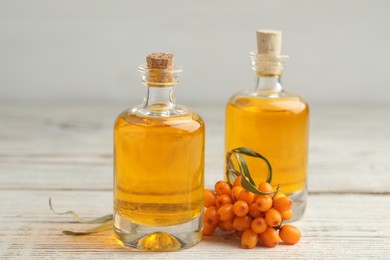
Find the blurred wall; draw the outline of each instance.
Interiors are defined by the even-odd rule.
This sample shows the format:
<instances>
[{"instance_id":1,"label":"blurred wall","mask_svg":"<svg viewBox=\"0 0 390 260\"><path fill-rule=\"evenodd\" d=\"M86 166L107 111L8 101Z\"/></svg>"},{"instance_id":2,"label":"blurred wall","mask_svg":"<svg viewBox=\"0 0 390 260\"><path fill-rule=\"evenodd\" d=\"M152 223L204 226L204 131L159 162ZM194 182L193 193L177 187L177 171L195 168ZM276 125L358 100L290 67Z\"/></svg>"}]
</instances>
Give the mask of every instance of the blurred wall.
<instances>
[{"instance_id":1,"label":"blurred wall","mask_svg":"<svg viewBox=\"0 0 390 260\"><path fill-rule=\"evenodd\" d=\"M390 44L390 1L369 0L363 1L328 0L320 1L289 0L265 1L256 0L246 1L217 0L187 1L129 1L59 0L55 1L31 0L0 0L0 100L135 100L140 101L144 91L136 67L144 62L144 57L151 52L160 51L173 52L176 56L176 63L185 69L181 77L182 84L177 90L179 100L183 102L225 102L231 94L241 89L251 88L253 84L253 73L250 68L248 52L256 50L255 29L283 29L283 51L290 56L283 81L286 89L303 95L311 102L360 102L365 103L390 102L389 48Z\"/></svg>"}]
</instances>

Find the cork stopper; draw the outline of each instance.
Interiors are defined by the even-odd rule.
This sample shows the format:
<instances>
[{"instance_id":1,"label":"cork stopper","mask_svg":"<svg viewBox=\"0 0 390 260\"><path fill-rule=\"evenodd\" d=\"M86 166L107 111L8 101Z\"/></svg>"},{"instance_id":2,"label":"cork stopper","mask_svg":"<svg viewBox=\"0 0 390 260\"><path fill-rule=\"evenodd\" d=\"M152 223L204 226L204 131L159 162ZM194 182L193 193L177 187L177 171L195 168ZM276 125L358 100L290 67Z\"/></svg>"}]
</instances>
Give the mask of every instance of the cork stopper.
<instances>
[{"instance_id":1,"label":"cork stopper","mask_svg":"<svg viewBox=\"0 0 390 260\"><path fill-rule=\"evenodd\" d=\"M254 63L257 75L262 76L278 76L282 74L283 65L282 63L281 48L282 32L274 30L259 30L256 32L257 38L257 44L258 52L254 58Z\"/></svg>"},{"instance_id":2,"label":"cork stopper","mask_svg":"<svg viewBox=\"0 0 390 260\"><path fill-rule=\"evenodd\" d=\"M281 53L281 47L282 33L281 31L271 30L259 30L256 32L257 36L257 42L258 54L276 55L280 55Z\"/></svg>"},{"instance_id":3,"label":"cork stopper","mask_svg":"<svg viewBox=\"0 0 390 260\"><path fill-rule=\"evenodd\" d=\"M167 53L150 53L146 58L147 66L146 81L148 86L155 87L165 87L175 85L176 81L174 70L174 55Z\"/></svg>"},{"instance_id":4,"label":"cork stopper","mask_svg":"<svg viewBox=\"0 0 390 260\"><path fill-rule=\"evenodd\" d=\"M165 53L152 53L146 57L147 64L148 68L153 69L169 69L173 67L173 60L174 56L173 54Z\"/></svg>"}]
</instances>

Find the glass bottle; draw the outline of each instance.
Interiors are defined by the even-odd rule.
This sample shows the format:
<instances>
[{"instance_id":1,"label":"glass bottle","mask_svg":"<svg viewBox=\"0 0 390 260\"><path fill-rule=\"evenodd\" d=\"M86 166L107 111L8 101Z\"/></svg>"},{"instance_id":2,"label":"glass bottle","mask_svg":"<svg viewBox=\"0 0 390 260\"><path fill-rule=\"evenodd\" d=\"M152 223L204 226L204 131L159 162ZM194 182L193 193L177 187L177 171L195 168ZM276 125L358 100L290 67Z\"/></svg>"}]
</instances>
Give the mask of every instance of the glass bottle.
<instances>
[{"instance_id":1,"label":"glass bottle","mask_svg":"<svg viewBox=\"0 0 390 260\"><path fill-rule=\"evenodd\" d=\"M309 128L309 107L305 100L297 95L284 91L281 84L282 69L287 56L280 55L281 37L281 31L258 31L258 53L251 53L252 68L256 71L256 81L254 89L241 91L232 96L227 104L226 115L225 152L238 147L248 147L258 152L267 158L271 163L273 171L272 187L280 186L280 191L291 197L294 203L292 221L301 218L305 210L307 193L308 132ZM246 157L252 177L257 184L265 181L268 173L268 168L257 159Z\"/></svg>"},{"instance_id":2,"label":"glass bottle","mask_svg":"<svg viewBox=\"0 0 390 260\"><path fill-rule=\"evenodd\" d=\"M142 73L143 82L147 87L147 92L142 105L127 109L119 115L115 123L114 132L114 228L117 240L125 246L145 251L170 251L193 246L201 239L203 226L204 157L205 141L205 126L201 117L190 108L176 104L174 90L177 83L177 75L181 70L173 66L173 54L155 53L147 56L147 66L141 66L137 69Z\"/></svg>"}]
</instances>

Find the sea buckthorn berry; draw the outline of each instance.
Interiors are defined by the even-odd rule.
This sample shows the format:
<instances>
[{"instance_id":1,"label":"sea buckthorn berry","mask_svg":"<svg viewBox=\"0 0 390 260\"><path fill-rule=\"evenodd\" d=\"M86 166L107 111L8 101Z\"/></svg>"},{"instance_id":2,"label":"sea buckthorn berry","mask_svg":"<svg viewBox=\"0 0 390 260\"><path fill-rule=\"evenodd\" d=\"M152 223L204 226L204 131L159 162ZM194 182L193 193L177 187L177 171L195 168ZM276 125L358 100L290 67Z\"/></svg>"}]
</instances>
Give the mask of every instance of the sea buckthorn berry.
<instances>
[{"instance_id":1,"label":"sea buckthorn berry","mask_svg":"<svg viewBox=\"0 0 390 260\"><path fill-rule=\"evenodd\" d=\"M212 191L208 189L205 189L204 192L204 206L208 208L209 207L214 206L216 202L216 194Z\"/></svg>"},{"instance_id":2,"label":"sea buckthorn berry","mask_svg":"<svg viewBox=\"0 0 390 260\"><path fill-rule=\"evenodd\" d=\"M267 223L270 227L275 227L280 225L282 220L281 214L276 209L272 208L266 212L265 215L265 219Z\"/></svg>"},{"instance_id":3,"label":"sea buckthorn berry","mask_svg":"<svg viewBox=\"0 0 390 260\"><path fill-rule=\"evenodd\" d=\"M233 201L234 202L238 200L238 196L243 189L241 186L235 186L231 191L230 195Z\"/></svg>"},{"instance_id":4,"label":"sea buckthorn berry","mask_svg":"<svg viewBox=\"0 0 390 260\"><path fill-rule=\"evenodd\" d=\"M272 200L270 196L266 195L260 195L255 202L256 207L261 211L264 212L268 211L272 206L273 201Z\"/></svg>"},{"instance_id":5,"label":"sea buckthorn berry","mask_svg":"<svg viewBox=\"0 0 390 260\"><path fill-rule=\"evenodd\" d=\"M273 206L276 210L281 211L286 211L291 209L293 204L293 203L291 199L287 197L281 197L273 201Z\"/></svg>"},{"instance_id":6,"label":"sea buckthorn berry","mask_svg":"<svg viewBox=\"0 0 390 260\"><path fill-rule=\"evenodd\" d=\"M275 200L281 197L286 197L286 195L285 194L281 192L277 192L277 193L273 195L273 200Z\"/></svg>"},{"instance_id":7,"label":"sea buckthorn berry","mask_svg":"<svg viewBox=\"0 0 390 260\"><path fill-rule=\"evenodd\" d=\"M259 238L263 245L267 247L274 247L278 244L280 240L279 236L277 232L274 228L270 227L268 227L263 233L259 234Z\"/></svg>"},{"instance_id":8,"label":"sea buckthorn berry","mask_svg":"<svg viewBox=\"0 0 390 260\"><path fill-rule=\"evenodd\" d=\"M233 228L238 231L243 231L251 228L251 226L252 218L246 215L247 216L239 217L235 217L233 220Z\"/></svg>"},{"instance_id":9,"label":"sea buckthorn berry","mask_svg":"<svg viewBox=\"0 0 390 260\"><path fill-rule=\"evenodd\" d=\"M292 209L285 211L281 211L280 213L282 217L283 220L290 220L292 218L293 214L293 213Z\"/></svg>"},{"instance_id":10,"label":"sea buckthorn berry","mask_svg":"<svg viewBox=\"0 0 390 260\"><path fill-rule=\"evenodd\" d=\"M210 224L206 222L204 222L203 233L204 236L209 236L213 233L216 228L216 225Z\"/></svg>"},{"instance_id":11,"label":"sea buckthorn berry","mask_svg":"<svg viewBox=\"0 0 390 260\"><path fill-rule=\"evenodd\" d=\"M279 233L280 238L287 244L293 245L297 243L300 239L301 238L301 234L299 230L294 226L290 225L283 225L280 230Z\"/></svg>"},{"instance_id":12,"label":"sea buckthorn berry","mask_svg":"<svg viewBox=\"0 0 390 260\"><path fill-rule=\"evenodd\" d=\"M262 217L264 216L264 212L261 212L257 207L255 203L253 203L249 205L249 210L248 214L253 218Z\"/></svg>"},{"instance_id":13,"label":"sea buckthorn berry","mask_svg":"<svg viewBox=\"0 0 390 260\"><path fill-rule=\"evenodd\" d=\"M224 194L219 196L218 196L216 200L216 205L218 208L224 205L231 204L233 204L233 202L230 196L231 195Z\"/></svg>"},{"instance_id":14,"label":"sea buckthorn berry","mask_svg":"<svg viewBox=\"0 0 390 260\"><path fill-rule=\"evenodd\" d=\"M265 182L264 183L260 183L258 186L258 190L262 192L273 192L273 188L272 187L269 183ZM272 194L268 196L273 196L273 194Z\"/></svg>"},{"instance_id":15,"label":"sea buckthorn berry","mask_svg":"<svg viewBox=\"0 0 390 260\"><path fill-rule=\"evenodd\" d=\"M240 186L238 187L242 187L241 180L242 180L242 176L241 175L237 177L233 184L233 187Z\"/></svg>"},{"instance_id":16,"label":"sea buckthorn berry","mask_svg":"<svg viewBox=\"0 0 390 260\"><path fill-rule=\"evenodd\" d=\"M221 221L219 227L222 229L220 230L228 231L232 231L234 230L233 225L233 219L232 219L225 221Z\"/></svg>"},{"instance_id":17,"label":"sea buckthorn berry","mask_svg":"<svg viewBox=\"0 0 390 260\"><path fill-rule=\"evenodd\" d=\"M218 181L215 185L215 190L217 195L219 196L225 194L230 195L231 189L230 185L227 182L223 181Z\"/></svg>"},{"instance_id":18,"label":"sea buckthorn berry","mask_svg":"<svg viewBox=\"0 0 390 260\"><path fill-rule=\"evenodd\" d=\"M238 200L240 200L245 201L248 205L252 203L254 199L255 195L254 193L250 192L245 189L242 189L238 196Z\"/></svg>"},{"instance_id":19,"label":"sea buckthorn berry","mask_svg":"<svg viewBox=\"0 0 390 260\"><path fill-rule=\"evenodd\" d=\"M219 220L219 215L217 211L217 207L216 206L212 206L208 208L207 209L205 213L205 223L216 226L218 224Z\"/></svg>"},{"instance_id":20,"label":"sea buckthorn berry","mask_svg":"<svg viewBox=\"0 0 390 260\"><path fill-rule=\"evenodd\" d=\"M234 218L233 205L231 204L228 204L224 205L218 209L219 218L221 221L225 221L230 220Z\"/></svg>"},{"instance_id":21,"label":"sea buckthorn berry","mask_svg":"<svg viewBox=\"0 0 390 260\"><path fill-rule=\"evenodd\" d=\"M244 201L238 200L240 201L235 202L233 206L233 210L235 215L241 217L247 215L248 211L249 213L249 208L248 204Z\"/></svg>"},{"instance_id":22,"label":"sea buckthorn berry","mask_svg":"<svg viewBox=\"0 0 390 260\"><path fill-rule=\"evenodd\" d=\"M247 249L251 249L255 247L257 247L256 246L258 242L258 235L250 229L248 229L244 231L241 237L241 244L243 248Z\"/></svg>"},{"instance_id":23,"label":"sea buckthorn berry","mask_svg":"<svg viewBox=\"0 0 390 260\"><path fill-rule=\"evenodd\" d=\"M254 232L259 234L264 232L267 228L268 226L264 218L260 217L253 219L251 224L251 228Z\"/></svg>"}]
</instances>

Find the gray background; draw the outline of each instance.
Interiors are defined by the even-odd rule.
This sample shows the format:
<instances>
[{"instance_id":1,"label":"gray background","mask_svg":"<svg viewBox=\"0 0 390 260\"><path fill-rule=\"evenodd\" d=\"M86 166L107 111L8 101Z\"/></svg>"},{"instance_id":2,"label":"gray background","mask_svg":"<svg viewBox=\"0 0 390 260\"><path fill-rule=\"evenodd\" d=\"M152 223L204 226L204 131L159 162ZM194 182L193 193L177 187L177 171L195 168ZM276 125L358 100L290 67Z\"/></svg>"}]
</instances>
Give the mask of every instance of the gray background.
<instances>
[{"instance_id":1,"label":"gray background","mask_svg":"<svg viewBox=\"0 0 390 260\"><path fill-rule=\"evenodd\" d=\"M300 94L313 103L345 102L350 103L386 103L390 98L390 75L388 67L390 55L390 1L369 0L363 1L229 1L225 0L211 1L98 1L60 0L56 1L0 0L0 100L128 100L139 104L144 92L136 67L141 64L148 53L158 51L173 52L176 56L176 64L184 68L177 94L180 103L193 103L210 102L223 103L235 92L253 87L253 73L250 68L248 53L256 49L255 29L283 29L283 52L290 55L285 73L284 84L286 90Z\"/></svg>"}]
</instances>

